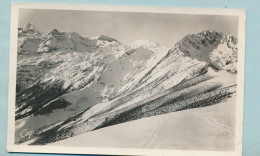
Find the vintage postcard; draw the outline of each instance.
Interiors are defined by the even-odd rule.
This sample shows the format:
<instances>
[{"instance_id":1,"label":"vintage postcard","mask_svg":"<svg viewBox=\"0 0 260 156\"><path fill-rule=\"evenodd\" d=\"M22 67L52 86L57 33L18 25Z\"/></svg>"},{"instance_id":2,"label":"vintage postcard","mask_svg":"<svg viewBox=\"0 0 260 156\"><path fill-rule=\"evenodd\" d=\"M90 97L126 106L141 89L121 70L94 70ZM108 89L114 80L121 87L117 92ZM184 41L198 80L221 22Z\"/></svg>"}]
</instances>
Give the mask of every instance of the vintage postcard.
<instances>
[{"instance_id":1,"label":"vintage postcard","mask_svg":"<svg viewBox=\"0 0 260 156\"><path fill-rule=\"evenodd\" d=\"M136 155L185 155L238 156L242 154L242 134L243 112L244 78L245 32L246 11L231 9L203 9L160 7L92 5L13 3L11 10L11 22L10 51L8 139L7 151L13 152L62 153L87 154Z\"/></svg>"}]
</instances>

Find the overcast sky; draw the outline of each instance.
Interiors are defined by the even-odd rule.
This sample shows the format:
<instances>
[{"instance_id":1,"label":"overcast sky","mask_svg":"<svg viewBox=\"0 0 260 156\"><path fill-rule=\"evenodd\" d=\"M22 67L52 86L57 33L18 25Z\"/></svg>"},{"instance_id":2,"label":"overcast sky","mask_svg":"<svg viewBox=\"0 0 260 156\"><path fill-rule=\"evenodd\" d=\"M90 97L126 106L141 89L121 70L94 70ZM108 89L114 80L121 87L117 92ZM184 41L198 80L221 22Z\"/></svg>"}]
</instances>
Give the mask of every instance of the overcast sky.
<instances>
[{"instance_id":1,"label":"overcast sky","mask_svg":"<svg viewBox=\"0 0 260 156\"><path fill-rule=\"evenodd\" d=\"M30 22L41 32L46 32L55 28L60 31L71 32L76 32L84 36L97 36L103 34L112 37L125 44L129 44L137 40L144 39L148 39L170 48L186 35L200 32L204 30L212 30L224 33L228 35L233 35L237 36L238 24L238 18L234 16L206 15L171 14L151 13L138 13L116 12L83 11L59 10L47 10L39 9L35 10L31 9L20 9L19 20L19 27L22 27Z\"/></svg>"}]
</instances>

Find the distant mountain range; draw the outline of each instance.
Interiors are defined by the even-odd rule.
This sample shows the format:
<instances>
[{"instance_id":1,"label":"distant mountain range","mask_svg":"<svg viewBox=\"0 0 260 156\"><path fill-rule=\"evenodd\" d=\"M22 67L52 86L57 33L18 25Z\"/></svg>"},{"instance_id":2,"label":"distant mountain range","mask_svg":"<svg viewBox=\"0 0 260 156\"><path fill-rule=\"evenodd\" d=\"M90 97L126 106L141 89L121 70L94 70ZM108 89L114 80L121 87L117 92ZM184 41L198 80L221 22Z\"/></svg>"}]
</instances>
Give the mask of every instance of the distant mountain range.
<instances>
[{"instance_id":1,"label":"distant mountain range","mask_svg":"<svg viewBox=\"0 0 260 156\"><path fill-rule=\"evenodd\" d=\"M61 32L55 29L43 35L30 23L18 29L18 44L17 51L18 55L17 68L16 107L16 143L38 144L42 145L54 142L90 131L134 120L192 108L208 106L228 101L230 97L235 96L236 92L237 50L237 38L233 36L228 36L222 33L208 30L195 34L187 35L172 48L167 48L149 40L139 40L129 45L125 45L113 38L103 35L91 38L84 37L77 33ZM29 138L20 138L19 135L25 127L32 129L35 133Z\"/></svg>"}]
</instances>

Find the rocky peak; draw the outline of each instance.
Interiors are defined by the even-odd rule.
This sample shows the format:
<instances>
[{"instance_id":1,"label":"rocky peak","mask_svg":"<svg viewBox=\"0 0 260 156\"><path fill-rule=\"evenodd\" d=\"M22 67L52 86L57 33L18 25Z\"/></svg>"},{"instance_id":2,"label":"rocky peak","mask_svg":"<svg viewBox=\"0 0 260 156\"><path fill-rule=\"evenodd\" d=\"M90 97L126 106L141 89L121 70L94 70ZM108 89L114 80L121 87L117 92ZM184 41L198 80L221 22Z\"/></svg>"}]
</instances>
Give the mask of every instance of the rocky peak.
<instances>
[{"instance_id":1,"label":"rocky peak","mask_svg":"<svg viewBox=\"0 0 260 156\"><path fill-rule=\"evenodd\" d=\"M95 38L98 40L111 42L116 41L114 42L118 42L116 39L109 37L105 35L101 35Z\"/></svg>"},{"instance_id":2,"label":"rocky peak","mask_svg":"<svg viewBox=\"0 0 260 156\"><path fill-rule=\"evenodd\" d=\"M26 24L23 28L23 32L26 32L32 30L36 30L36 28L30 23Z\"/></svg>"},{"instance_id":3,"label":"rocky peak","mask_svg":"<svg viewBox=\"0 0 260 156\"><path fill-rule=\"evenodd\" d=\"M45 35L43 39L46 40L51 38L60 39L61 39L65 37L65 33L61 32L56 29L54 29L52 30Z\"/></svg>"},{"instance_id":4,"label":"rocky peak","mask_svg":"<svg viewBox=\"0 0 260 156\"><path fill-rule=\"evenodd\" d=\"M54 29L52 30L47 34L50 34L54 36L59 35L66 34L64 33L63 33L57 30L58 29Z\"/></svg>"},{"instance_id":5,"label":"rocky peak","mask_svg":"<svg viewBox=\"0 0 260 156\"><path fill-rule=\"evenodd\" d=\"M207 31L203 31L197 34L191 34L184 37L181 41L177 43L177 46L179 46L183 49L188 49L186 48L192 47L198 50L202 49L202 47L200 46L207 47L213 45L217 45L221 43L222 41L226 39L226 36L222 33L217 32L210 30L205 30Z\"/></svg>"},{"instance_id":6,"label":"rocky peak","mask_svg":"<svg viewBox=\"0 0 260 156\"><path fill-rule=\"evenodd\" d=\"M211 30L206 30L201 32L200 32L196 35L201 36L208 36L212 37L217 36L222 36L225 34Z\"/></svg>"},{"instance_id":7,"label":"rocky peak","mask_svg":"<svg viewBox=\"0 0 260 156\"><path fill-rule=\"evenodd\" d=\"M84 37L75 32L61 32L56 29L54 29L48 33L46 34L48 35L44 36L42 41L39 47L38 52L50 52L54 51L59 50L70 52L72 51L85 52L92 52L97 48L95 42L96 44L96 41L88 39L90 38Z\"/></svg>"},{"instance_id":8,"label":"rocky peak","mask_svg":"<svg viewBox=\"0 0 260 156\"><path fill-rule=\"evenodd\" d=\"M191 34L186 36L179 42L176 45L173 49L176 49L180 51L185 55L183 56L188 56L192 58L194 58L200 61L204 61L213 65L217 68L219 69L223 69L229 71L236 72L237 48L237 38L234 36L230 36L214 31L210 30L206 30L201 32L197 34ZM220 58L216 58L214 57L218 57L217 53L221 53L221 51L228 51L225 61L221 63L221 66L219 63ZM214 55L211 53L214 52Z\"/></svg>"},{"instance_id":9,"label":"rocky peak","mask_svg":"<svg viewBox=\"0 0 260 156\"><path fill-rule=\"evenodd\" d=\"M41 36L41 33L37 30L35 26L34 26L30 23L26 24L23 28L18 28L18 36L21 37L37 37Z\"/></svg>"}]
</instances>

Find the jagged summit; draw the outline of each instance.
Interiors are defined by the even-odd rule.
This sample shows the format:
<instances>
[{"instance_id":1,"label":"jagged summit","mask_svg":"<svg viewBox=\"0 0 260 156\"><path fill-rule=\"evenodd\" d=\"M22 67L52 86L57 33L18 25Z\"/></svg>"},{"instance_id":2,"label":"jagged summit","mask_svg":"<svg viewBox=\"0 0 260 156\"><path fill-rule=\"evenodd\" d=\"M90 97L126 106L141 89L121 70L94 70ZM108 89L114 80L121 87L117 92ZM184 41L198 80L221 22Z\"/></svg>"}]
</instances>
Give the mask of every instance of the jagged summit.
<instances>
[{"instance_id":1,"label":"jagged summit","mask_svg":"<svg viewBox=\"0 0 260 156\"><path fill-rule=\"evenodd\" d=\"M19 37L37 37L41 36L41 33L37 30L35 26L34 26L30 23L27 24L23 27L18 29L18 33Z\"/></svg>"},{"instance_id":2,"label":"jagged summit","mask_svg":"<svg viewBox=\"0 0 260 156\"><path fill-rule=\"evenodd\" d=\"M44 39L52 37L56 37L67 34L64 32L59 31L59 30L55 28L50 31L45 35L44 34Z\"/></svg>"},{"instance_id":3,"label":"jagged summit","mask_svg":"<svg viewBox=\"0 0 260 156\"><path fill-rule=\"evenodd\" d=\"M35 121L30 128L34 133L30 141L18 136L15 141L19 144L29 142L33 145L42 145L71 137L86 132L139 119L188 109L208 106L220 103L235 94L236 74L232 74L226 71L236 72L236 46L237 42L235 38L209 30L186 36L170 50L157 43L147 40L139 40L127 46L123 45L112 38L104 35L93 38L84 37L74 32L61 32L55 29L38 38L23 37L20 46L17 65L16 86L16 112L15 117L17 121ZM16 137L25 129L26 125L19 124L16 128ZM33 26L29 24L25 30L34 30ZM218 68L212 68L211 64Z\"/></svg>"},{"instance_id":4,"label":"jagged summit","mask_svg":"<svg viewBox=\"0 0 260 156\"><path fill-rule=\"evenodd\" d=\"M36 30L36 28L30 23L26 24L23 28L23 32L26 32L32 30Z\"/></svg>"},{"instance_id":5,"label":"jagged summit","mask_svg":"<svg viewBox=\"0 0 260 156\"><path fill-rule=\"evenodd\" d=\"M55 28L48 33L52 33L50 34L54 33L62 33Z\"/></svg>"},{"instance_id":6,"label":"jagged summit","mask_svg":"<svg viewBox=\"0 0 260 156\"><path fill-rule=\"evenodd\" d=\"M20 54L24 54L28 55L32 53L36 52L41 39L41 33L37 30L35 26L34 26L30 23L27 24L22 27L23 28L18 28L18 37L17 52Z\"/></svg>"},{"instance_id":7,"label":"jagged summit","mask_svg":"<svg viewBox=\"0 0 260 156\"><path fill-rule=\"evenodd\" d=\"M56 29L53 29L45 36L43 38L42 42L41 42L37 51L41 53L42 52L52 52L57 50L64 51L91 51L89 50L92 46L92 44L90 40L81 36L78 34L74 32L68 32L70 33L65 32L61 32Z\"/></svg>"},{"instance_id":8,"label":"jagged summit","mask_svg":"<svg viewBox=\"0 0 260 156\"><path fill-rule=\"evenodd\" d=\"M117 40L108 36L104 35L100 35L95 38L98 40L107 41L110 42L114 42L112 41L119 42Z\"/></svg>"},{"instance_id":9,"label":"jagged summit","mask_svg":"<svg viewBox=\"0 0 260 156\"><path fill-rule=\"evenodd\" d=\"M197 33L200 34L208 35L211 34L222 34L224 33L217 32L213 30L204 30L204 31Z\"/></svg>"},{"instance_id":10,"label":"jagged summit","mask_svg":"<svg viewBox=\"0 0 260 156\"><path fill-rule=\"evenodd\" d=\"M75 32L62 32L55 28L50 31L45 35L41 35L39 31L31 23L27 23L23 28L19 28L19 43L18 52L28 53L35 52L37 53L59 51L64 51L71 52L69 51L88 52L95 52L98 48L102 48L106 47L113 51L113 53L117 57L131 54L139 49L144 49L152 51L157 54L162 53L161 55L164 55L164 52L168 49L155 42L148 40L138 40L132 43L128 46L125 46L114 38L104 35L100 35L96 37L84 37L79 34ZM236 67L237 47L238 39L234 36L229 36L222 33L211 30L207 30L194 34L190 34L186 36L175 45L169 52L182 53L185 55L198 60L207 62L213 65L219 69L224 69L228 71L236 72ZM220 58L215 58L225 50L226 57L220 61ZM26 50L25 44L29 44L27 45L30 46L35 45L30 50ZM126 51L123 50L126 48Z\"/></svg>"},{"instance_id":11,"label":"jagged summit","mask_svg":"<svg viewBox=\"0 0 260 156\"><path fill-rule=\"evenodd\" d=\"M194 58L200 61L204 61L209 63L214 66L218 69L223 69L229 71L233 73L236 72L237 52L237 38L234 36L229 36L222 33L211 30L206 30L196 34L192 34L185 36L182 40L177 43L173 49L177 49L182 52L184 56L188 56L192 58ZM219 57L223 53L225 54L222 56L226 58L224 59Z\"/></svg>"}]
</instances>

